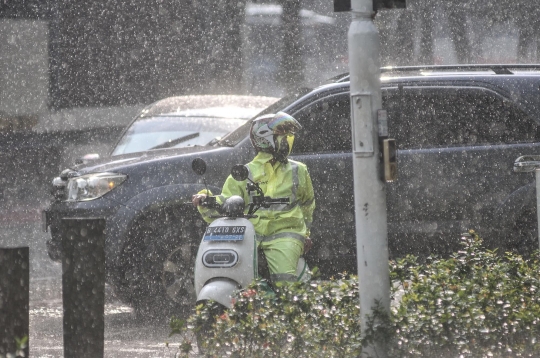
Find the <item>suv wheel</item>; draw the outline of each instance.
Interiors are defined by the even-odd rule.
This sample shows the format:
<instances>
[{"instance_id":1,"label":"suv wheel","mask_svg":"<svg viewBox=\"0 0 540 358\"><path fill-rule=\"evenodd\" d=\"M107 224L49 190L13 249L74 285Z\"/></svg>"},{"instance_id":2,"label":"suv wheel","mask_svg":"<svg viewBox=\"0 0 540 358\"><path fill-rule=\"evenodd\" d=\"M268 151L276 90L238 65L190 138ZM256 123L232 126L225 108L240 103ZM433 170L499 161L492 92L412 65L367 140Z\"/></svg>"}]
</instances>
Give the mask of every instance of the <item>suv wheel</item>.
<instances>
[{"instance_id":1,"label":"suv wheel","mask_svg":"<svg viewBox=\"0 0 540 358\"><path fill-rule=\"evenodd\" d=\"M163 265L162 276L162 285L169 299L179 304L184 307L194 303L196 299L194 285L194 263L196 255L193 251L193 245L186 243L178 247L171 253Z\"/></svg>"},{"instance_id":2,"label":"suv wheel","mask_svg":"<svg viewBox=\"0 0 540 358\"><path fill-rule=\"evenodd\" d=\"M194 303L193 292L188 289L192 279L195 255L187 252L196 253L198 245L195 244L202 234L202 229L196 226L196 220L190 218L186 215L164 213L160 215L153 214L146 217L135 226L137 232L126 247L122 256L122 265L124 272L124 283L128 301L133 305L137 315L145 317L166 317L172 315L185 315ZM172 270L176 276L176 283L170 283L168 274ZM174 301L169 292L177 290ZM181 272L171 269L172 267L182 268ZM185 281L180 277L184 274ZM168 272L165 276L165 267ZM186 290L180 290L181 286Z\"/></svg>"}]
</instances>

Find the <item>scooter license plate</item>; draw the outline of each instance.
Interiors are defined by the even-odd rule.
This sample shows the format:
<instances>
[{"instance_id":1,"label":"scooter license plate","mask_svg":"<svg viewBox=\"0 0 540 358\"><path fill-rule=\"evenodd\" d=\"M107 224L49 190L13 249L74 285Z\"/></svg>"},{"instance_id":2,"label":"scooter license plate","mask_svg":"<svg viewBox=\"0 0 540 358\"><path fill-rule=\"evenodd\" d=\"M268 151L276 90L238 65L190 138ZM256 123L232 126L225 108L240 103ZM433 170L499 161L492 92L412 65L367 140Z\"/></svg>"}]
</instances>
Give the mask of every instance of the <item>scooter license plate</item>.
<instances>
[{"instance_id":1,"label":"scooter license plate","mask_svg":"<svg viewBox=\"0 0 540 358\"><path fill-rule=\"evenodd\" d=\"M204 237L204 241L242 241L244 237L244 234L246 230L246 226L216 226L212 227L207 227Z\"/></svg>"}]
</instances>

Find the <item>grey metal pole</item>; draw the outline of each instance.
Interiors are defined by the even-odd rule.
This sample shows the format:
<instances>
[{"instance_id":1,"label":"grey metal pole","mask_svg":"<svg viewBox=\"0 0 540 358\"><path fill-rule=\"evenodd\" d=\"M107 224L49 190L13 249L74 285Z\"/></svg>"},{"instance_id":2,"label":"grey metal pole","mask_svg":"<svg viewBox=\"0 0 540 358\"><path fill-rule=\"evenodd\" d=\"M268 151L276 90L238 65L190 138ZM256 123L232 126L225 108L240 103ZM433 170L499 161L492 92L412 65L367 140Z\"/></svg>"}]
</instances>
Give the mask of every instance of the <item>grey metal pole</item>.
<instances>
[{"instance_id":1,"label":"grey metal pole","mask_svg":"<svg viewBox=\"0 0 540 358\"><path fill-rule=\"evenodd\" d=\"M540 251L540 168L534 171L534 175L536 176L536 214L538 229L538 248Z\"/></svg>"},{"instance_id":2,"label":"grey metal pole","mask_svg":"<svg viewBox=\"0 0 540 358\"><path fill-rule=\"evenodd\" d=\"M380 43L378 31L372 20L373 8L372 0L351 0L352 20L348 34L353 150L353 161L357 254L361 316L361 326L364 333L366 328L366 316L372 313L372 309L377 301L389 312L390 304L390 289L388 255L386 199L385 186L379 175L381 169L378 133L377 112L382 106L380 83ZM385 356L384 351L381 347L370 347L377 351L377 357Z\"/></svg>"},{"instance_id":3,"label":"grey metal pole","mask_svg":"<svg viewBox=\"0 0 540 358\"><path fill-rule=\"evenodd\" d=\"M539 250L540 248L540 155L526 155L517 158L514 163L514 172L521 173L529 173L535 171L536 188L537 208L537 224L538 230Z\"/></svg>"}]
</instances>

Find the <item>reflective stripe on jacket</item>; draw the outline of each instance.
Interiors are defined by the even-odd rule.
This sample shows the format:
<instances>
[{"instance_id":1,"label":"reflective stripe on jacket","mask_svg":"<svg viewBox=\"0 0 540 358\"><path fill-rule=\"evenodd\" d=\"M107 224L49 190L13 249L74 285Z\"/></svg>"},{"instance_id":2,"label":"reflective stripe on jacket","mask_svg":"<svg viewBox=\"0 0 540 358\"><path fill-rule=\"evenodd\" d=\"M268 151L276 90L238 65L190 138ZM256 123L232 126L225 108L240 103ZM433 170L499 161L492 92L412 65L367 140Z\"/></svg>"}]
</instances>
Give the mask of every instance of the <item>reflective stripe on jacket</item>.
<instances>
[{"instance_id":1,"label":"reflective stripe on jacket","mask_svg":"<svg viewBox=\"0 0 540 358\"><path fill-rule=\"evenodd\" d=\"M274 198L289 197L290 204L278 204L272 205L268 208L261 208L256 212L257 218L249 219L253 224L259 240L266 241L274 237L288 237L302 239L310 235L310 229L313 218L313 213L315 206L314 194L311 180L306 165L289 159L287 164L276 162L273 166L270 162L273 157L270 153L260 152L248 165L250 179L259 184L265 195ZM224 184L221 195L217 196L217 202L221 204L230 196L237 195L243 197L246 204L246 210L251 198L246 189L246 181L239 182L229 176ZM216 212L199 206L199 210L207 222L214 221L209 216ZM205 193L204 189L199 193ZM291 235L284 234L289 232Z\"/></svg>"}]
</instances>

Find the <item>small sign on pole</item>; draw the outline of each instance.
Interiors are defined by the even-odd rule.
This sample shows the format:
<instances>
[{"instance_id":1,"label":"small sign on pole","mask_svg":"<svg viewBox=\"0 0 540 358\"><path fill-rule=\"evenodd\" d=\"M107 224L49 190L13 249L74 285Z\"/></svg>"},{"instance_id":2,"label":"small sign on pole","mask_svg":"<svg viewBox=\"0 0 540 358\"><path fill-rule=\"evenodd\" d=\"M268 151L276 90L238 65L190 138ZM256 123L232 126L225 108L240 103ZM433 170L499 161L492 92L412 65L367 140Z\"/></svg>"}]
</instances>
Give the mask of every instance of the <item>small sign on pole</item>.
<instances>
[{"instance_id":1,"label":"small sign on pole","mask_svg":"<svg viewBox=\"0 0 540 358\"><path fill-rule=\"evenodd\" d=\"M351 117L352 115L353 153L357 156L374 156L374 147L372 131L373 124L371 120L372 106L372 97L370 93L364 94L351 94Z\"/></svg>"}]
</instances>

